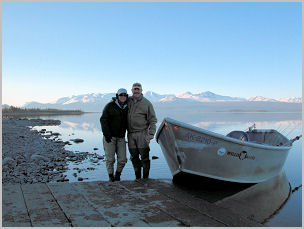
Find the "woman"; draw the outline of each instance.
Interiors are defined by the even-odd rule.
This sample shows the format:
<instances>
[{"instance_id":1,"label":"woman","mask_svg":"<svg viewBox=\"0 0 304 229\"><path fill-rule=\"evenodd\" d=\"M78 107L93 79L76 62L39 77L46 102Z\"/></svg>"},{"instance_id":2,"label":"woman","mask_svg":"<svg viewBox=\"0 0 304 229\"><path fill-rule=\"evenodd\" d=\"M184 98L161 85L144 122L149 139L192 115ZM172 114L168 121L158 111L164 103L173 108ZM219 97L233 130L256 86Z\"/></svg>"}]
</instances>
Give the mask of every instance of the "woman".
<instances>
[{"instance_id":1,"label":"woman","mask_svg":"<svg viewBox=\"0 0 304 229\"><path fill-rule=\"evenodd\" d=\"M120 181L120 176L123 169L127 161L126 154L126 146L125 135L127 127L127 111L128 113L127 104L127 97L128 99L127 89L121 88L117 91L116 97L112 97L112 101L107 104L104 109L102 115L100 119L103 135L103 143L105 152L106 160L106 166L110 181ZM114 172L115 154L117 154L117 166L115 176L113 174Z\"/></svg>"}]
</instances>

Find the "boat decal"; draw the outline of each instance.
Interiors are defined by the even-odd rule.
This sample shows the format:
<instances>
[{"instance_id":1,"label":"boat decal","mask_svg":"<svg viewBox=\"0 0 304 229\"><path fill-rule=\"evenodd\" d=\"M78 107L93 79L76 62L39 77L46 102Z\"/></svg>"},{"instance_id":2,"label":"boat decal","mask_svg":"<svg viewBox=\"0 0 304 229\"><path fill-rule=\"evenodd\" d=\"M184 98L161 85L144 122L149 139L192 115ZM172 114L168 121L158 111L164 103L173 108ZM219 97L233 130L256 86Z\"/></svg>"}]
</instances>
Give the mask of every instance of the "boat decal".
<instances>
[{"instance_id":1,"label":"boat decal","mask_svg":"<svg viewBox=\"0 0 304 229\"><path fill-rule=\"evenodd\" d=\"M201 150L205 149L207 145L203 144L202 144L199 142L193 142L182 140L177 139L176 142L179 147L179 149L189 149L189 148L197 150Z\"/></svg>"},{"instance_id":2,"label":"boat decal","mask_svg":"<svg viewBox=\"0 0 304 229\"><path fill-rule=\"evenodd\" d=\"M220 148L217 152L218 155L221 156L225 155L227 151L226 150L226 149L222 147L223 148Z\"/></svg>"},{"instance_id":3,"label":"boat decal","mask_svg":"<svg viewBox=\"0 0 304 229\"><path fill-rule=\"evenodd\" d=\"M204 136L198 135L196 135L192 133L188 132L189 133L186 133L184 137L189 141L194 141L202 143L208 145L217 145L218 143L218 142L210 138Z\"/></svg>"},{"instance_id":4,"label":"boat decal","mask_svg":"<svg viewBox=\"0 0 304 229\"><path fill-rule=\"evenodd\" d=\"M247 159L254 160L255 160L255 156L251 155L250 155L245 151L239 152L241 153L229 152L228 150L227 155L230 156L236 157L239 158L241 160Z\"/></svg>"},{"instance_id":5,"label":"boat decal","mask_svg":"<svg viewBox=\"0 0 304 229\"><path fill-rule=\"evenodd\" d=\"M174 125L173 129L176 130L178 130L180 127L176 125Z\"/></svg>"},{"instance_id":6,"label":"boat decal","mask_svg":"<svg viewBox=\"0 0 304 229\"><path fill-rule=\"evenodd\" d=\"M164 124L166 132L167 131L169 131L169 129L167 125L165 124Z\"/></svg>"}]
</instances>

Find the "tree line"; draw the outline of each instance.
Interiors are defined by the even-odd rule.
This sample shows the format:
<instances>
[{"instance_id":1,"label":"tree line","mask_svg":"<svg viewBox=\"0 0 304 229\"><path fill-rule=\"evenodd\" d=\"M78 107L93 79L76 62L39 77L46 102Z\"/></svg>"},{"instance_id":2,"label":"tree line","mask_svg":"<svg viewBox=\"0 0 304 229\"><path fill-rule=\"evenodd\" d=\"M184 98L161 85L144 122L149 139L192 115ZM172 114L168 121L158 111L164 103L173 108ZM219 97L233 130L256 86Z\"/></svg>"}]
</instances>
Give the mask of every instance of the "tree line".
<instances>
[{"instance_id":1,"label":"tree line","mask_svg":"<svg viewBox=\"0 0 304 229\"><path fill-rule=\"evenodd\" d=\"M64 110L49 108L42 109L38 108L23 108L12 106L6 108L2 108L2 113L83 113L83 111L79 110Z\"/></svg>"}]
</instances>

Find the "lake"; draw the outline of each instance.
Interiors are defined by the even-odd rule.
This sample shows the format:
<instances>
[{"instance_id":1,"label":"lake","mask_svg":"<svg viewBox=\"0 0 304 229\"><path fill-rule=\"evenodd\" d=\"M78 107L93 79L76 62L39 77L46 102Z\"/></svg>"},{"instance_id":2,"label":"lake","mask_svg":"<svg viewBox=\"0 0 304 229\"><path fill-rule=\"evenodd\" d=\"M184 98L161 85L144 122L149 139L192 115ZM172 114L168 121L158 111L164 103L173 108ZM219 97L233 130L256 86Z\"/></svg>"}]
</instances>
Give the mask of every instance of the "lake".
<instances>
[{"instance_id":1,"label":"lake","mask_svg":"<svg viewBox=\"0 0 304 229\"><path fill-rule=\"evenodd\" d=\"M182 114L167 114L172 118L185 122L192 125L225 135L234 130L240 130L244 131L254 123L258 129L274 129L279 131L290 139L302 134L302 113L296 113L256 112L248 113L242 112L238 113L226 112L209 112L197 114L193 111ZM86 113L82 115L50 116L39 116L43 119L57 119L61 121L61 126L44 126L34 127L37 131L43 129L61 133L60 138L64 141L77 138L85 139L83 143L73 143L65 146L67 150L78 152L85 152L96 153L100 155L104 155L104 151L102 141L102 134L99 119L102 113ZM267 226L302 226L302 139L294 143L283 169L291 186L294 191L285 205L264 224ZM104 181L108 180L108 176L104 159L97 162L91 159L87 159L80 163L69 162L68 169L65 173L70 182L78 182L78 177L82 177L87 181ZM151 161L150 178L155 179L162 179L170 181L172 177L160 147L154 139L150 142L150 157ZM121 175L121 180L133 180L135 177L129 153L127 150L127 155L128 161ZM158 118L157 128L159 126L164 117L160 115ZM158 159L152 160L152 156L158 157ZM79 174L77 170L81 171Z\"/></svg>"}]
</instances>

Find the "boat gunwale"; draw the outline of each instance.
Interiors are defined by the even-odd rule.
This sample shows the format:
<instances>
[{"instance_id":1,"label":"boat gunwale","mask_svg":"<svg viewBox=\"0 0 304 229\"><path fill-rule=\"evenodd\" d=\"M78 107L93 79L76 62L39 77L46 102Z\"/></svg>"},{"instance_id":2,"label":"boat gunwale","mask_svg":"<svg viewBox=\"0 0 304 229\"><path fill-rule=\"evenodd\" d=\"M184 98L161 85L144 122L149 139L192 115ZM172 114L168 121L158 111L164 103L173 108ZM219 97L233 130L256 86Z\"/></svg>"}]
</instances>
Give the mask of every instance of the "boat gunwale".
<instances>
[{"instance_id":1,"label":"boat gunwale","mask_svg":"<svg viewBox=\"0 0 304 229\"><path fill-rule=\"evenodd\" d=\"M186 128L209 135L213 137L219 138L229 142L235 143L243 146L247 146L252 147L265 149L272 150L281 150L279 151L287 150L291 149L291 146L274 146L261 144L248 141L243 141L229 137L226 136L221 134L215 133L211 131L206 130L199 127L194 126L180 121L178 121L168 117L165 117L157 131L156 138L157 143L158 143L158 139L161 132L164 126L164 123L167 122Z\"/></svg>"}]
</instances>

